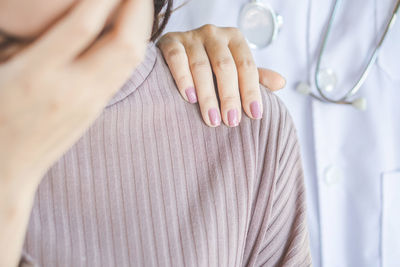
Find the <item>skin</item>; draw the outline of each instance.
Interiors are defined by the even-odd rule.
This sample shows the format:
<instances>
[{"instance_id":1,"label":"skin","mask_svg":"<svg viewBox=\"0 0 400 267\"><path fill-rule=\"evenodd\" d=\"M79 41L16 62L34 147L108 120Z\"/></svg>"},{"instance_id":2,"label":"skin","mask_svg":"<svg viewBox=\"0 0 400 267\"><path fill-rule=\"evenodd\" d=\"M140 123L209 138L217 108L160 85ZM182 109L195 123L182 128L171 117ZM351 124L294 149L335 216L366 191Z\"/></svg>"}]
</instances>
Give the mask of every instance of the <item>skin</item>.
<instances>
[{"instance_id":1,"label":"skin","mask_svg":"<svg viewBox=\"0 0 400 267\"><path fill-rule=\"evenodd\" d=\"M234 109L238 111L240 123L242 107L249 118L258 119L251 113L250 104L254 101L258 103L262 113L262 104L259 83L273 91L277 91L285 86L285 79L279 74L271 70L256 67L250 50L246 41L238 29L234 28L220 28L213 25L206 25L193 31L168 33L161 37L158 44L170 69L182 97L189 102L186 92L187 88L195 87L203 119L206 124L213 127L208 116L208 111L214 108L220 111L224 123L230 127L227 116L228 111ZM220 105L219 105L215 90L213 72L216 77Z\"/></svg>"},{"instance_id":2,"label":"skin","mask_svg":"<svg viewBox=\"0 0 400 267\"><path fill-rule=\"evenodd\" d=\"M249 117L255 119L250 108L250 103L256 101L260 106L262 112L262 102L260 97L259 82L274 92L286 86L284 78L276 72L261 68L257 69L247 44L241 33L235 28L220 28L213 25L206 25L193 31L169 33L160 38L158 45L164 56L183 98L189 102L188 98L185 92L188 88L195 88L200 107L204 122L209 126L214 127L219 125L212 125L207 112L214 108L220 111L222 118L226 125L230 126L227 119L228 110L234 109L238 111L240 121L242 108ZM56 21L78 1L76 0L56 0L52 1L42 0L29 1L1 0L0 5L0 31L16 38L21 41L28 41L34 39ZM22 42L8 49L8 53L12 54L24 47L26 43ZM213 79L213 71L216 76L220 104L219 105ZM4 50L0 55L0 60L7 55ZM22 21L19 16L24 18Z\"/></svg>"},{"instance_id":3,"label":"skin","mask_svg":"<svg viewBox=\"0 0 400 267\"><path fill-rule=\"evenodd\" d=\"M1 37L0 68L0 266L16 266L19 260L35 192L43 176L50 166L74 144L101 112L103 108L128 78L132 71L143 59L152 28L153 4L152 0L59 0L55 1L35 0L0 0L0 30L12 37L18 42L5 46L7 40ZM233 108L239 110L242 102L245 112L251 116L248 105L252 101L260 101L258 79L273 90L285 84L280 75L267 70L257 70L243 37L235 30L206 26L192 32L170 34L163 37L159 43L181 92L184 88L195 85L202 111L218 106L212 81L210 62L217 77L219 92L222 97L221 106L223 120L227 124L226 111ZM105 33L101 32L113 16L113 27ZM210 123L207 117L203 115L206 123ZM189 37L194 37L193 42L189 42ZM187 55L183 54L184 50L189 51Z\"/></svg>"},{"instance_id":4,"label":"skin","mask_svg":"<svg viewBox=\"0 0 400 267\"><path fill-rule=\"evenodd\" d=\"M10 59L0 64L0 250L0 266L16 266L19 260L35 192L45 171L64 153L74 144L100 113L111 97L124 83L132 71L143 59L152 28L153 6L152 1L132 0L82 0L60 20L35 42L29 45ZM119 11L112 30L98 38L110 13L117 7ZM119 72L111 71L118 67Z\"/></svg>"},{"instance_id":5,"label":"skin","mask_svg":"<svg viewBox=\"0 0 400 267\"><path fill-rule=\"evenodd\" d=\"M50 1L44 0L24 1L18 0L2 0L0 3L0 30L18 38L25 39L31 39L39 35L45 29L52 24L78 0L54 0Z\"/></svg>"}]
</instances>

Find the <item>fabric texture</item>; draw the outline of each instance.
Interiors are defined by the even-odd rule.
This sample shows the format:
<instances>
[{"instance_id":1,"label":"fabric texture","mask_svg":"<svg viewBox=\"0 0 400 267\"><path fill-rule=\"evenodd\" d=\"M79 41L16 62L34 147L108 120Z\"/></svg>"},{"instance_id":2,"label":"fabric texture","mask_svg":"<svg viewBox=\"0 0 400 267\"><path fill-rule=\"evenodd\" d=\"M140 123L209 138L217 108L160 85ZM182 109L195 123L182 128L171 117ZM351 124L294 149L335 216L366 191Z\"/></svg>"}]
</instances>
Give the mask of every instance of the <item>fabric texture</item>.
<instances>
[{"instance_id":1,"label":"fabric texture","mask_svg":"<svg viewBox=\"0 0 400 267\"><path fill-rule=\"evenodd\" d=\"M152 45L148 49L145 61L136 69L129 80L110 102L101 115L84 135L47 173L37 191L23 250L40 266L307 266L311 265L306 222L305 198L302 167L295 129L286 109L274 94L262 89L264 112L262 120L251 120L244 115L240 127L230 128L225 126L210 128L203 123L198 106L184 102L179 93L160 52Z\"/></svg>"}]
</instances>

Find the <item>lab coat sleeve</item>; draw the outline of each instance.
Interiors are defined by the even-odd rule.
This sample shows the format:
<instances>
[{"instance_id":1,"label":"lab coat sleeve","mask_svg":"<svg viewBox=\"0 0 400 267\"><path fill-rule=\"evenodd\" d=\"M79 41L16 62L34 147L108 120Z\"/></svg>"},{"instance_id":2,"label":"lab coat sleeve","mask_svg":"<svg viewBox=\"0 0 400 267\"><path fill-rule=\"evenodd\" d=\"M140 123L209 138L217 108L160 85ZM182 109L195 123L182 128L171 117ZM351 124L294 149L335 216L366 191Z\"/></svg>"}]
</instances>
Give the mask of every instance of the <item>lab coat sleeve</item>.
<instances>
[{"instance_id":1,"label":"lab coat sleeve","mask_svg":"<svg viewBox=\"0 0 400 267\"><path fill-rule=\"evenodd\" d=\"M254 266L311 266L311 260L306 219L306 210L305 197L304 178L300 153L297 135L291 118L282 102L276 96L269 94L270 100L269 106L275 104L277 108L271 110L275 113L270 115L275 118L269 128L260 136L267 140L265 144L267 150L274 149L275 157L265 158L260 171L261 183L271 181L271 192L265 201L266 205L265 212L262 221L263 225L260 229L257 245L255 245L253 253L257 255L254 261ZM265 106L268 113L268 106Z\"/></svg>"}]
</instances>

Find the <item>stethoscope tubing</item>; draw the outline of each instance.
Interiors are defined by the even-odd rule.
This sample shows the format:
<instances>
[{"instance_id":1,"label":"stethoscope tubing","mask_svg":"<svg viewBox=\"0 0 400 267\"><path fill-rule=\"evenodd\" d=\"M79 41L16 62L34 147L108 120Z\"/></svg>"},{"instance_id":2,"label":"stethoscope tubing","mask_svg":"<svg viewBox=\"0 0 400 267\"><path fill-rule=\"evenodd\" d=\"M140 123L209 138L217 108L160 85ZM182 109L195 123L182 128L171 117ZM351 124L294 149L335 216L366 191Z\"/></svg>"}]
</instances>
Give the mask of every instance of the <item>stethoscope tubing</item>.
<instances>
[{"instance_id":1,"label":"stethoscope tubing","mask_svg":"<svg viewBox=\"0 0 400 267\"><path fill-rule=\"evenodd\" d=\"M320 69L321 63L331 29L336 16L339 5L342 0L335 0L334 5L331 12L329 21L325 31L319 53L317 58L317 62L315 71L314 76L314 80L316 88L320 96L318 96L314 93L310 93L310 96L323 102L327 102L339 104L352 104L352 102L348 99L353 96L358 92L365 81L372 67L375 63L377 59L380 49L385 40L388 33L395 23L400 6L400 0L397 0L383 34L370 57L368 63L357 81L351 89L341 98L336 100L329 97L323 92L319 83L318 76Z\"/></svg>"}]
</instances>

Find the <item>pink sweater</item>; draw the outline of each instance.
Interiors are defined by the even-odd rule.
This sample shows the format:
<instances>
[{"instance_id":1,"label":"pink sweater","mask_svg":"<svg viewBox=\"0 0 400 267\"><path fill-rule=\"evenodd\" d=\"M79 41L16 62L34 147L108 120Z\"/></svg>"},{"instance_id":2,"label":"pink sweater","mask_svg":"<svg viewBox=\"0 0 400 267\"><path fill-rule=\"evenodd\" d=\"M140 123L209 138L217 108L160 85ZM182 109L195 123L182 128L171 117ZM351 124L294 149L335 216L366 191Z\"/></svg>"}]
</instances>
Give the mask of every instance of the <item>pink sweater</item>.
<instances>
[{"instance_id":1,"label":"pink sweater","mask_svg":"<svg viewBox=\"0 0 400 267\"><path fill-rule=\"evenodd\" d=\"M221 127L209 128L202 121L198 106L183 101L161 55L153 45L148 48L146 58L88 131L47 173L38 189L26 237L21 265L56 266L221 266L309 266L311 262L309 250L302 167L295 130L289 114L277 97L263 89L264 114L262 120L251 120L244 115L240 126L235 128Z\"/></svg>"}]
</instances>

